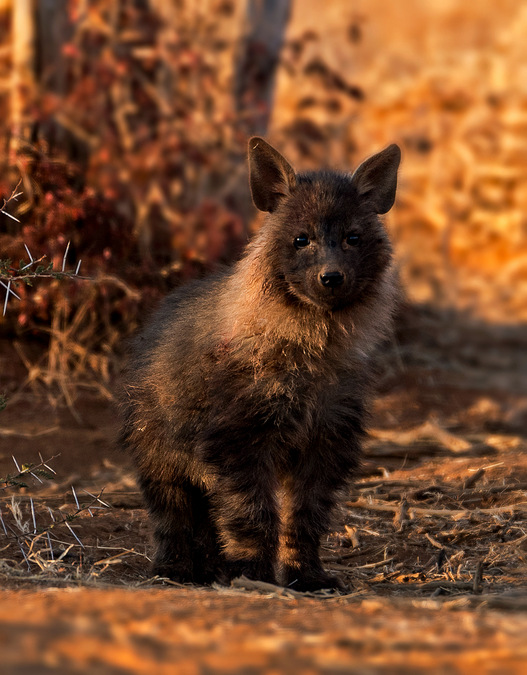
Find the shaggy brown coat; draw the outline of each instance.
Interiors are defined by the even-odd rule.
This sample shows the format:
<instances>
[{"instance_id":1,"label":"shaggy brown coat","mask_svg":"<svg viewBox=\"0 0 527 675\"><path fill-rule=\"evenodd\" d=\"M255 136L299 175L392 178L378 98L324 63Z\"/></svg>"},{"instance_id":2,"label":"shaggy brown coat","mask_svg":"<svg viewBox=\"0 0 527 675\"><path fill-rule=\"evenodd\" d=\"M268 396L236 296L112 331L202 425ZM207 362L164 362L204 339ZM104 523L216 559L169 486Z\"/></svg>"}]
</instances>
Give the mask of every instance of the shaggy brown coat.
<instances>
[{"instance_id":1,"label":"shaggy brown coat","mask_svg":"<svg viewBox=\"0 0 527 675\"><path fill-rule=\"evenodd\" d=\"M369 354L389 330L396 292L389 239L378 215L387 212L394 202L400 151L394 144L362 164L353 175L333 172L296 173L279 153L259 137L249 143L250 180L254 203L270 215L238 264L212 278L192 283L168 296L142 334L137 338L129 368L122 439L133 455L144 497L155 529L155 573L183 582L208 583L244 574L250 578L282 583L303 591L338 586L337 580L323 570L319 555L320 539L328 530L339 490L344 487L359 462L370 382Z\"/></svg>"}]
</instances>

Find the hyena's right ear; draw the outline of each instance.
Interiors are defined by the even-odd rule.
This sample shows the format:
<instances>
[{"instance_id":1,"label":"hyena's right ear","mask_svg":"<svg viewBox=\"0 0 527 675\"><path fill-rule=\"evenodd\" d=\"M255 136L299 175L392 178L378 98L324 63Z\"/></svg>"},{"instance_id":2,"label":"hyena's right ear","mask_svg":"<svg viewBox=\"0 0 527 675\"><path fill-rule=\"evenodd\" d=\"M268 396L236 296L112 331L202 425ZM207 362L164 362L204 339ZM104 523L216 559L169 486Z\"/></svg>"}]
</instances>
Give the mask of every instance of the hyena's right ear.
<instances>
[{"instance_id":1,"label":"hyena's right ear","mask_svg":"<svg viewBox=\"0 0 527 675\"><path fill-rule=\"evenodd\" d=\"M353 175L352 180L361 199L369 202L374 207L376 214L383 214L390 210L394 203L397 184L397 173L401 157L401 151L397 145L393 144L377 154L364 161L357 169Z\"/></svg>"},{"instance_id":2,"label":"hyena's right ear","mask_svg":"<svg viewBox=\"0 0 527 675\"><path fill-rule=\"evenodd\" d=\"M292 167L278 151L261 138L253 136L249 141L249 156L250 186L253 200L256 207L262 211L272 212L276 209L281 199L291 193L296 184L296 176Z\"/></svg>"}]
</instances>

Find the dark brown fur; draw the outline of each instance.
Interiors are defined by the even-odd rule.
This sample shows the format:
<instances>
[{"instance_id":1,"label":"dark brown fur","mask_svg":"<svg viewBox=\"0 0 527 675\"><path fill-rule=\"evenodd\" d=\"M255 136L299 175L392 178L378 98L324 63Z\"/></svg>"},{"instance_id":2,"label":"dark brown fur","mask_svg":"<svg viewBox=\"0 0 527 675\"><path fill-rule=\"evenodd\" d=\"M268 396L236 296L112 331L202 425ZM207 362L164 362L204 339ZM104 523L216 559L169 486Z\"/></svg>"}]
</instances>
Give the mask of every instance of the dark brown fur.
<instances>
[{"instance_id":1,"label":"dark brown fur","mask_svg":"<svg viewBox=\"0 0 527 675\"><path fill-rule=\"evenodd\" d=\"M140 483L155 529L156 552L154 572L184 582L210 583L240 574L305 590L338 586L338 582L323 570L319 555L319 540L328 530L338 491L344 487L359 462L369 384L368 356L389 327L395 294L390 242L377 214L385 213L393 204L400 153L395 145L364 162L354 175L329 172L296 174L283 157L262 139L252 138L249 147L251 187L256 207L269 212L266 222L237 265L215 277L188 285L170 295L136 343L129 371L123 437L134 458Z\"/></svg>"}]
</instances>

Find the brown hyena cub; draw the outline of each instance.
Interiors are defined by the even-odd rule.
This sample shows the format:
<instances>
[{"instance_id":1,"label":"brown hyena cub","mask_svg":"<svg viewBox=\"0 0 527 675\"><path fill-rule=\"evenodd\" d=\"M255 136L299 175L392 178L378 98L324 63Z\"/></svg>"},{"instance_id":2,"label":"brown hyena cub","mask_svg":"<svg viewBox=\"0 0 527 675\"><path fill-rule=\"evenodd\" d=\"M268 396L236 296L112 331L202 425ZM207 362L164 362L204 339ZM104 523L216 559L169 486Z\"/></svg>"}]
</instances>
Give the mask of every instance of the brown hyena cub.
<instances>
[{"instance_id":1,"label":"brown hyena cub","mask_svg":"<svg viewBox=\"0 0 527 675\"><path fill-rule=\"evenodd\" d=\"M140 484L155 530L155 573L182 582L208 583L242 574L254 579L283 583L301 591L340 586L338 581L323 570L319 555L320 538L329 530L330 516L338 495L359 463L369 383L368 354L389 328L396 291L389 238L378 216L393 207L401 150L394 144L364 162L353 174L321 171L296 173L287 161L260 137L249 141L250 184L255 205L269 215L239 263L213 277L192 283L168 296L151 322L136 341L129 369L123 438L134 458Z\"/></svg>"}]
</instances>

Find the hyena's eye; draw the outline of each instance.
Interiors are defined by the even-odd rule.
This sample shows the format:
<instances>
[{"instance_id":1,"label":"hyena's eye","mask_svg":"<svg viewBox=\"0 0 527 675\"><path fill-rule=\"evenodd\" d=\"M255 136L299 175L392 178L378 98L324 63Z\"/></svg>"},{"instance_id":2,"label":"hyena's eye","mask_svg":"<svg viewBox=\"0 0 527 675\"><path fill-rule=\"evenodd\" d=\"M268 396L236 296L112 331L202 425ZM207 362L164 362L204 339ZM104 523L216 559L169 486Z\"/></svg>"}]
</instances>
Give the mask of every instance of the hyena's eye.
<instances>
[{"instance_id":1,"label":"hyena's eye","mask_svg":"<svg viewBox=\"0 0 527 675\"><path fill-rule=\"evenodd\" d=\"M296 249L299 249L307 246L311 243L307 235L303 234L302 234L300 235L294 239L293 243Z\"/></svg>"},{"instance_id":2,"label":"hyena's eye","mask_svg":"<svg viewBox=\"0 0 527 675\"><path fill-rule=\"evenodd\" d=\"M345 241L348 246L356 246L360 243L360 239L359 235L351 233L346 236Z\"/></svg>"}]
</instances>

